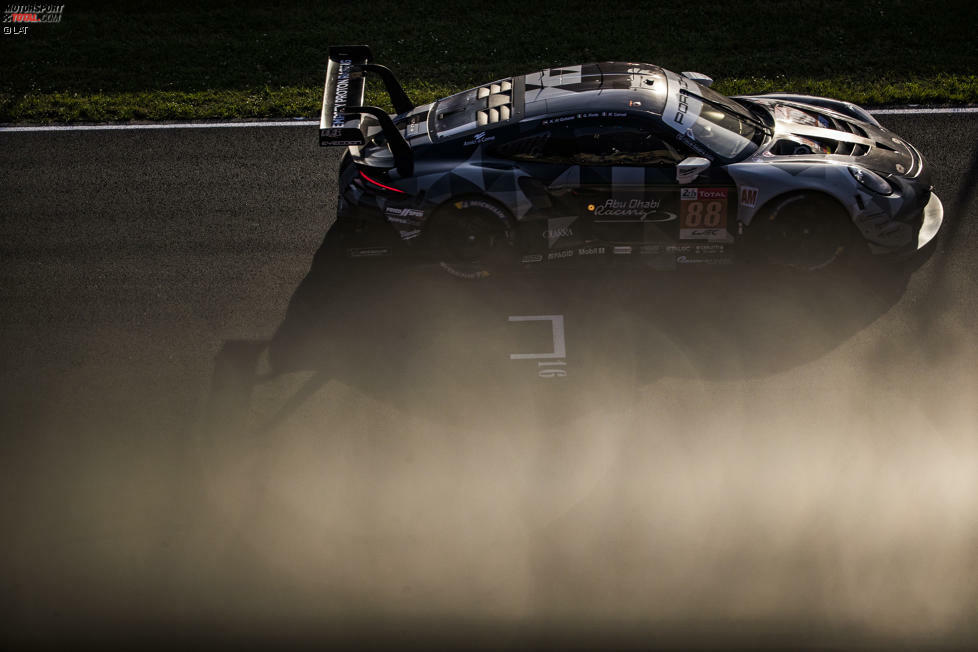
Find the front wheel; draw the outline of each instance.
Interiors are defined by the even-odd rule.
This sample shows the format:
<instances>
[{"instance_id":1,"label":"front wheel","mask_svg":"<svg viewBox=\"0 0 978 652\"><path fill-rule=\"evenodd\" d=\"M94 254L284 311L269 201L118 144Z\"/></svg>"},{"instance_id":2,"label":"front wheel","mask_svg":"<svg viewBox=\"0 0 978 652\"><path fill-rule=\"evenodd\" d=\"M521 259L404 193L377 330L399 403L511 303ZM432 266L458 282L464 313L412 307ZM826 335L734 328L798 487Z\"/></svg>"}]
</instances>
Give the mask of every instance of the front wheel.
<instances>
[{"instance_id":1,"label":"front wheel","mask_svg":"<svg viewBox=\"0 0 978 652\"><path fill-rule=\"evenodd\" d=\"M831 200L808 194L798 194L775 201L772 206L756 216L745 233L746 244L752 260L806 272L813 272L842 264L849 256L854 246L853 227L847 214Z\"/></svg>"}]
</instances>

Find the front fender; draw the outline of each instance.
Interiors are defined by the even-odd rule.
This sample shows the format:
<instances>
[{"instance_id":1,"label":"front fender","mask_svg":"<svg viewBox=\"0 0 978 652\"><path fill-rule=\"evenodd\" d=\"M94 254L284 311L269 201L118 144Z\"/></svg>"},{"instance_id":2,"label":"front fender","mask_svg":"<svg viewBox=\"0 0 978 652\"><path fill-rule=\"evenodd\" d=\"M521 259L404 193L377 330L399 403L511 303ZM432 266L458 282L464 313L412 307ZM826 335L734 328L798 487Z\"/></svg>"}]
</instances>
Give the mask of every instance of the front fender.
<instances>
[{"instance_id":1,"label":"front fender","mask_svg":"<svg viewBox=\"0 0 978 652\"><path fill-rule=\"evenodd\" d=\"M755 216L777 199L799 191L814 191L834 199L846 212L858 230L867 241L885 250L898 249L907 245L915 236L913 224L895 219L906 199L898 195L884 196L871 193L858 184L849 172L846 165L807 161L774 163L766 162L745 163L729 166L728 171L738 187L738 221L749 226Z\"/></svg>"},{"instance_id":2,"label":"front fender","mask_svg":"<svg viewBox=\"0 0 978 652\"><path fill-rule=\"evenodd\" d=\"M786 94L767 94L758 96L747 96L768 99L782 100L799 103L831 110L858 120L867 122L881 128L880 123L869 113L863 108L849 102L834 99L808 95Z\"/></svg>"},{"instance_id":3,"label":"front fender","mask_svg":"<svg viewBox=\"0 0 978 652\"><path fill-rule=\"evenodd\" d=\"M800 191L815 191L827 195L839 203L852 218L860 211L856 195L861 192L845 166L814 162L795 161L791 162L754 162L731 165L726 168L738 188L737 220L748 226L756 215L774 199L789 193Z\"/></svg>"}]
</instances>

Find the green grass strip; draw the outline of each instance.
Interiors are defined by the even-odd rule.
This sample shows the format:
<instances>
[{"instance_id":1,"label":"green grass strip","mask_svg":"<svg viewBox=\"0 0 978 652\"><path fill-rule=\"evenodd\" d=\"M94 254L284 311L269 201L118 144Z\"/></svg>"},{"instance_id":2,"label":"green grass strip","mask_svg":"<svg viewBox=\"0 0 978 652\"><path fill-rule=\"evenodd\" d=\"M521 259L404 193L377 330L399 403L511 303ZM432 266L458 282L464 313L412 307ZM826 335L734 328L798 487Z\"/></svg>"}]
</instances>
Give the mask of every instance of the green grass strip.
<instances>
[{"instance_id":1,"label":"green grass strip","mask_svg":"<svg viewBox=\"0 0 978 652\"><path fill-rule=\"evenodd\" d=\"M0 95L0 121L10 123L29 123L122 122L135 121L318 117L322 98L322 88L266 88L250 90L156 91L104 93L31 93L22 96ZM846 79L776 78L753 77L718 80L714 88L728 95L788 92L839 98L870 107L907 104L966 103L978 98L978 75L937 75L932 77L907 81L878 80L862 83ZM430 102L463 89L463 87L425 83L407 84L406 90L417 104ZM381 90L370 90L367 101L392 109Z\"/></svg>"},{"instance_id":2,"label":"green grass strip","mask_svg":"<svg viewBox=\"0 0 978 652\"><path fill-rule=\"evenodd\" d=\"M66 3L61 23L31 26L27 36L0 35L0 122L53 122L313 116L318 110L329 45L366 43L372 47L376 61L391 67L417 102L425 102L486 81L561 65L608 60L647 62L675 71L694 70L716 77L718 90L728 93L797 92L831 96L873 106L909 103L978 104L977 2L973 0L820 0L816 3L779 0L757 3L705 0L689 3L614 3L577 0L531 4L523 0L495 0L487 4L446 0L211 0L207 3L93 0L85 3Z\"/></svg>"}]
</instances>

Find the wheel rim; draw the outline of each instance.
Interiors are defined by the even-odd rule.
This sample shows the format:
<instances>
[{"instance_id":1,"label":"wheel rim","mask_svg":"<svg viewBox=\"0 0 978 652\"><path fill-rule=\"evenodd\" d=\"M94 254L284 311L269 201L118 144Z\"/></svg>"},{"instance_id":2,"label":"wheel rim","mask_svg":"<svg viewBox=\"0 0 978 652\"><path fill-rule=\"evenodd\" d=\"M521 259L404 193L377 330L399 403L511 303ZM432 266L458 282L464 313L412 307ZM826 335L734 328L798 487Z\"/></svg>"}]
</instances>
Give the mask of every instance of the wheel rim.
<instances>
[{"instance_id":1,"label":"wheel rim","mask_svg":"<svg viewBox=\"0 0 978 652\"><path fill-rule=\"evenodd\" d=\"M772 263L788 267L810 271L827 267L841 258L847 247L846 226L834 212L821 204L803 206L788 205L770 214L764 221L761 239L767 260Z\"/></svg>"},{"instance_id":2,"label":"wheel rim","mask_svg":"<svg viewBox=\"0 0 978 652\"><path fill-rule=\"evenodd\" d=\"M502 231L501 226L491 222L485 216L471 213L465 213L454 220L449 230L446 244L453 257L460 261L467 262L475 262L483 259L489 255Z\"/></svg>"}]
</instances>

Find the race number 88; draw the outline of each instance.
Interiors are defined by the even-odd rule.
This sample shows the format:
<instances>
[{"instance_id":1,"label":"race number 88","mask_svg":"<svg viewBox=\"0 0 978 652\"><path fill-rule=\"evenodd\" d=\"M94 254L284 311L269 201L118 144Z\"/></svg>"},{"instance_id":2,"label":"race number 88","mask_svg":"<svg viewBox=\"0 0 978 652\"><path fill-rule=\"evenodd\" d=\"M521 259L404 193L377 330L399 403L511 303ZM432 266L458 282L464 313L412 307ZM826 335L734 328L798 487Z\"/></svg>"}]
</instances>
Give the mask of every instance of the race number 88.
<instances>
[{"instance_id":1,"label":"race number 88","mask_svg":"<svg viewBox=\"0 0 978 652\"><path fill-rule=\"evenodd\" d=\"M692 228L704 227L713 228L720 226L723 218L723 202L715 200L707 202L691 202L687 207L685 215L685 226Z\"/></svg>"}]
</instances>

